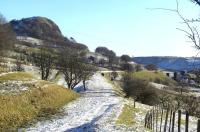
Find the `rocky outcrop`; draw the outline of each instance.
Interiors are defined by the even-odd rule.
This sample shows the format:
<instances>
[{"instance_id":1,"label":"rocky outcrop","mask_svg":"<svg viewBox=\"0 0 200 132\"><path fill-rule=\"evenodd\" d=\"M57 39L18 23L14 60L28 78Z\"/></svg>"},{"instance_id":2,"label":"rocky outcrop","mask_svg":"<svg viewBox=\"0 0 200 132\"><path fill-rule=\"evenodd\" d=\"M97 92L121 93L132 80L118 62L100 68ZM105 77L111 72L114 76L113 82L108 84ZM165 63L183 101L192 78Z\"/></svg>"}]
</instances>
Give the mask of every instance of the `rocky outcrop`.
<instances>
[{"instance_id":1,"label":"rocky outcrop","mask_svg":"<svg viewBox=\"0 0 200 132\"><path fill-rule=\"evenodd\" d=\"M51 20L47 18L43 17L29 17L31 18L26 18L19 20L14 20L10 21L10 24L17 36L21 36L30 37L38 39L43 40L48 43L48 46L51 46L55 48L62 47L75 48L79 50L88 50L88 48L86 45L75 42L77 41L72 41L69 39L63 36L58 26Z\"/></svg>"},{"instance_id":2,"label":"rocky outcrop","mask_svg":"<svg viewBox=\"0 0 200 132\"><path fill-rule=\"evenodd\" d=\"M54 22L47 18L43 17L29 17L31 18L26 18L19 20L12 20L10 23L13 29L18 36L27 36L44 40L59 41L63 41L65 40L59 28Z\"/></svg>"}]
</instances>

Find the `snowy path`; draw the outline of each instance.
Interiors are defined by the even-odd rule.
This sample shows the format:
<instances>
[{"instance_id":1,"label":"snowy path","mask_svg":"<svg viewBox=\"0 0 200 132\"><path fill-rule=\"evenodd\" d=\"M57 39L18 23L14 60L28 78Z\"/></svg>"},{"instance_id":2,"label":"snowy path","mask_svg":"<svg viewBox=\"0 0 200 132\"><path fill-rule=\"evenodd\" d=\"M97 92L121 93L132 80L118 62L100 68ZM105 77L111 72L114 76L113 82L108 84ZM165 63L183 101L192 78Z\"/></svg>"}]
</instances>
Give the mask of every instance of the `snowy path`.
<instances>
[{"instance_id":1,"label":"snowy path","mask_svg":"<svg viewBox=\"0 0 200 132\"><path fill-rule=\"evenodd\" d=\"M26 131L30 131L51 132L49 131L56 132L84 132L105 131L105 132L112 131L121 131L115 125L115 121L118 116L120 113L124 103L123 98L116 96L112 88L112 85L107 82L106 81L100 74L95 74L90 81L87 82L87 91L82 93L81 92L82 97L64 107L64 115L62 116L56 117L55 119L41 122L37 123L36 125L32 127L27 129Z\"/></svg>"}]
</instances>

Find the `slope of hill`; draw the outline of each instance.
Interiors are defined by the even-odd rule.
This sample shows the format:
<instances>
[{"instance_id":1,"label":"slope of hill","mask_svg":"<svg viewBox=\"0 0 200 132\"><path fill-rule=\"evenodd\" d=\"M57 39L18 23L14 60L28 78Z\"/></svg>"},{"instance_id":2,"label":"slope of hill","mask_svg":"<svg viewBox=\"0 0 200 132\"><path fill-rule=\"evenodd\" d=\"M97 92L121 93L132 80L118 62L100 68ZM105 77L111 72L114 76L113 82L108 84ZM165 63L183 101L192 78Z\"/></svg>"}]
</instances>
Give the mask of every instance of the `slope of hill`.
<instances>
[{"instance_id":1,"label":"slope of hill","mask_svg":"<svg viewBox=\"0 0 200 132\"><path fill-rule=\"evenodd\" d=\"M48 45L48 46L55 47L61 47L76 48L79 50L88 50L88 48L86 45L82 44L72 41L66 37L64 37L58 26L58 25L51 20L47 18L43 17L29 17L31 18L26 18L19 20L14 20L10 21L10 24L17 36L23 37L26 38L34 38L36 39L45 41ZM24 38L23 40L25 40Z\"/></svg>"},{"instance_id":2,"label":"slope of hill","mask_svg":"<svg viewBox=\"0 0 200 132\"><path fill-rule=\"evenodd\" d=\"M177 71L188 70L192 70L198 68L200 68L200 58L194 58L190 57L186 58L182 57L137 57L133 58L133 60L134 62L146 65L150 64L154 64L159 68L167 70Z\"/></svg>"},{"instance_id":3,"label":"slope of hill","mask_svg":"<svg viewBox=\"0 0 200 132\"><path fill-rule=\"evenodd\" d=\"M26 18L19 20L12 20L10 23L14 30L18 36L27 36L40 39L49 40L55 40L64 41L64 37L63 37L61 32L59 28L54 22L47 18L41 17L29 17L31 18Z\"/></svg>"}]
</instances>

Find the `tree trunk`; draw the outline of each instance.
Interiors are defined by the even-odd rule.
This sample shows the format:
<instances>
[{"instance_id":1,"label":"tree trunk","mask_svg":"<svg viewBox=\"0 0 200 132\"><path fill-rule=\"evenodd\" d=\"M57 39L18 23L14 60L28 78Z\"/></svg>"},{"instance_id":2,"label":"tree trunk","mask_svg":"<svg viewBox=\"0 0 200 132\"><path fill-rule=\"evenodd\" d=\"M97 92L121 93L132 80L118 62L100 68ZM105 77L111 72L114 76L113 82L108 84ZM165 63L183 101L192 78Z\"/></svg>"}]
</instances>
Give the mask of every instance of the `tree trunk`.
<instances>
[{"instance_id":1,"label":"tree trunk","mask_svg":"<svg viewBox=\"0 0 200 132\"><path fill-rule=\"evenodd\" d=\"M87 81L83 80L83 86L85 92L86 90L86 82Z\"/></svg>"}]
</instances>

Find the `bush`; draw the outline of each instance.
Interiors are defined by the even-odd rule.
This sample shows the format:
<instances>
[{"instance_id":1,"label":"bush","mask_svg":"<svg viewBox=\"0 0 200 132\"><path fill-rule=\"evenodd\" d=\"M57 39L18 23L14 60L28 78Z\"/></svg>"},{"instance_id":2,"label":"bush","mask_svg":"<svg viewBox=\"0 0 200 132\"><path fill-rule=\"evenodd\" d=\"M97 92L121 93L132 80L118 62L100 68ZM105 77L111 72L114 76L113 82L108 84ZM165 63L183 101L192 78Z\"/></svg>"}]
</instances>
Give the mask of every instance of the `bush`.
<instances>
[{"instance_id":1,"label":"bush","mask_svg":"<svg viewBox=\"0 0 200 132\"><path fill-rule=\"evenodd\" d=\"M135 77L131 74L129 73L127 73L123 75L123 89L126 94L126 97L131 97L138 101L140 101L142 103L150 105L157 104L158 102L158 98L157 100L158 93L157 93L155 88L151 85L150 86L149 81L139 78Z\"/></svg>"}]
</instances>

